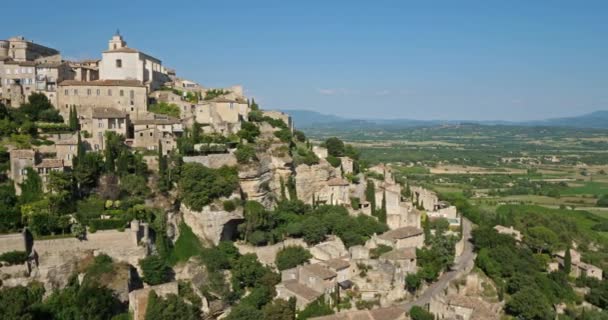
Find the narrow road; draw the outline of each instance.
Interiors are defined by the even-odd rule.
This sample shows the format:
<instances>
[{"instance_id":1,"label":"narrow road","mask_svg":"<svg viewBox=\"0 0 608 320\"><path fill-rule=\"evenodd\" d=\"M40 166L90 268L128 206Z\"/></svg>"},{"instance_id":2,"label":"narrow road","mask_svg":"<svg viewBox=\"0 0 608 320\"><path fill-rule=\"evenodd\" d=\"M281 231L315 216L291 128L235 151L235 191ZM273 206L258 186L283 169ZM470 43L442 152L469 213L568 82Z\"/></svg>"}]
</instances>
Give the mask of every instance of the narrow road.
<instances>
[{"instance_id":1,"label":"narrow road","mask_svg":"<svg viewBox=\"0 0 608 320\"><path fill-rule=\"evenodd\" d=\"M407 312L414 306L424 306L430 303L431 298L441 293L446 289L451 281L462 274L471 270L474 264L475 255L471 242L470 244L472 224L469 220L463 217L463 236L465 240L463 253L458 257L456 259L451 271L446 272L441 275L436 282L433 283L413 301L395 305L395 306L404 308Z\"/></svg>"}]
</instances>

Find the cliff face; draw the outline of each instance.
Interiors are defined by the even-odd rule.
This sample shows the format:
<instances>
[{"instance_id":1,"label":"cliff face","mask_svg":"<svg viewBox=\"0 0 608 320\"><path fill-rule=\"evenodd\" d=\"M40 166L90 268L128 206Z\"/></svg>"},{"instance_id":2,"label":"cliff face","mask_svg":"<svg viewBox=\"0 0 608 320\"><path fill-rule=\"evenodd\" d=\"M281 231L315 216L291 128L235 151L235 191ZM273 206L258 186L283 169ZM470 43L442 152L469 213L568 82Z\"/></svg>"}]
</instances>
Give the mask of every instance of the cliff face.
<instances>
[{"instance_id":1,"label":"cliff face","mask_svg":"<svg viewBox=\"0 0 608 320\"><path fill-rule=\"evenodd\" d=\"M218 205L214 204L206 206L200 211L195 211L182 204L180 208L183 218L183 222L187 224L198 238L205 242L212 243L216 246L223 239L231 239L235 232L237 224L244 218L242 206L231 212L226 211Z\"/></svg>"},{"instance_id":2,"label":"cliff face","mask_svg":"<svg viewBox=\"0 0 608 320\"><path fill-rule=\"evenodd\" d=\"M324 160L322 160L319 164L310 166L306 165L299 165L295 170L295 174L296 188L298 196L298 199L308 204L313 204L313 194L315 198L324 197L324 193L328 193L328 186L327 181L332 178L340 176L339 170L337 170Z\"/></svg>"}]
</instances>

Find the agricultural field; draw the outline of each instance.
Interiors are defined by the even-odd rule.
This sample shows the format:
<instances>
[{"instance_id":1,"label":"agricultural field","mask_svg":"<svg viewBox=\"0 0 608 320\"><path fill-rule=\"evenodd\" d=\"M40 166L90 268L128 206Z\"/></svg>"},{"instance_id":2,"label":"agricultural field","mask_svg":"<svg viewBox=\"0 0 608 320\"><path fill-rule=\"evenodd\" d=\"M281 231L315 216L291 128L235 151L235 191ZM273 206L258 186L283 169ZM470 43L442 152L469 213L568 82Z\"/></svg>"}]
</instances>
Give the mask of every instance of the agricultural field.
<instances>
[{"instance_id":1,"label":"agricultural field","mask_svg":"<svg viewBox=\"0 0 608 320\"><path fill-rule=\"evenodd\" d=\"M390 163L399 177L412 183L426 186L442 194L455 194L465 196L475 203L493 210L503 204L518 204L537 205L549 208L573 208L582 209L601 217L608 217L608 210L600 199L605 196L608 203L608 130L494 125L463 124L430 127L373 129L367 128L322 128L306 130L313 139L323 139L334 135L358 147L361 151L363 161L369 164L384 162Z\"/></svg>"}]
</instances>

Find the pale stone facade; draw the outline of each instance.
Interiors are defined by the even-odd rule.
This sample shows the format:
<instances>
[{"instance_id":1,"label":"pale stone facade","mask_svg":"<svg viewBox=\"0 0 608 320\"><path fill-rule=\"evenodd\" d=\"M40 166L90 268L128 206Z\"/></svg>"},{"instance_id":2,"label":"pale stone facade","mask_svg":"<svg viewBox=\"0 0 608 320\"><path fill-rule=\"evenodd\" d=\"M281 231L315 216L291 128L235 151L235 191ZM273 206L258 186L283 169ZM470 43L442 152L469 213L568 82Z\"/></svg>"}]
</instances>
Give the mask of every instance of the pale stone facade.
<instances>
[{"instance_id":1,"label":"pale stone facade","mask_svg":"<svg viewBox=\"0 0 608 320\"><path fill-rule=\"evenodd\" d=\"M337 273L333 271L325 265L319 264L309 264L282 271L281 275L282 281L276 286L277 298L288 300L291 296L296 298L296 307L300 310L304 308L310 303L324 295L328 297L331 293L335 291L337 284Z\"/></svg>"},{"instance_id":2,"label":"pale stone facade","mask_svg":"<svg viewBox=\"0 0 608 320\"><path fill-rule=\"evenodd\" d=\"M68 120L70 106L76 106L79 115L83 115L88 113L90 109L97 107L108 107L117 109L128 114L131 119L139 119L147 116L147 89L140 81L134 80L100 80L87 82L71 80L60 82L58 93L58 105L55 106L63 116L64 120Z\"/></svg>"},{"instance_id":3,"label":"pale stone facade","mask_svg":"<svg viewBox=\"0 0 608 320\"><path fill-rule=\"evenodd\" d=\"M368 310L344 311L331 315L309 318L312 320L405 320L409 319L404 310L404 309L396 307L389 307L385 308L380 308Z\"/></svg>"},{"instance_id":4,"label":"pale stone facade","mask_svg":"<svg viewBox=\"0 0 608 320\"><path fill-rule=\"evenodd\" d=\"M22 36L15 36L17 37L12 37L7 40L0 40L0 59L5 58L9 58L15 61L29 61L40 60L44 61L49 60L56 61L60 61L60 52L54 49L38 44L26 39Z\"/></svg>"},{"instance_id":5,"label":"pale stone facade","mask_svg":"<svg viewBox=\"0 0 608 320\"><path fill-rule=\"evenodd\" d=\"M410 247L422 248L424 244L424 233L422 229L410 226L400 228L391 230L390 230L380 235L374 236L366 243L366 247L374 248L381 244L393 247L395 249L402 249Z\"/></svg>"},{"instance_id":6,"label":"pale stone facade","mask_svg":"<svg viewBox=\"0 0 608 320\"><path fill-rule=\"evenodd\" d=\"M140 148L144 148L150 150L157 150L160 142L162 146L163 153L168 154L177 147L177 139L183 132L183 128L181 122L177 119L166 116L155 115L153 119L135 120L133 122L133 147Z\"/></svg>"},{"instance_id":7,"label":"pale stone facade","mask_svg":"<svg viewBox=\"0 0 608 320\"><path fill-rule=\"evenodd\" d=\"M104 107L95 107L87 110L87 115L81 124L81 129L91 134L91 138L86 139L93 150L105 150L105 133L111 131L116 133L125 137L127 136L128 118L126 113L114 108Z\"/></svg>"},{"instance_id":8,"label":"pale stone facade","mask_svg":"<svg viewBox=\"0 0 608 320\"><path fill-rule=\"evenodd\" d=\"M34 150L10 150L10 177L14 184L17 196L21 194L21 189L20 185L24 182L26 175L26 168L33 168L36 162L36 154Z\"/></svg>"},{"instance_id":9,"label":"pale stone facade","mask_svg":"<svg viewBox=\"0 0 608 320\"><path fill-rule=\"evenodd\" d=\"M137 50L129 47L120 34L115 34L109 42L108 46L108 50L102 53L102 58L99 64L99 75L101 80L136 80L148 86L151 90L155 90L160 87L169 80L166 69L162 65L160 60Z\"/></svg>"},{"instance_id":10,"label":"pale stone facade","mask_svg":"<svg viewBox=\"0 0 608 320\"><path fill-rule=\"evenodd\" d=\"M248 120L248 114L250 109L246 102L241 100L232 100L221 97L206 101L203 101L196 105L193 111L192 119L198 123L208 125L203 128L206 132L218 132L223 134L236 133L240 128L240 123Z\"/></svg>"},{"instance_id":11,"label":"pale stone facade","mask_svg":"<svg viewBox=\"0 0 608 320\"><path fill-rule=\"evenodd\" d=\"M436 319L440 320L447 319L476 320L496 320L500 319L500 313L496 310L488 303L480 299L461 295L450 295L446 296L440 296L431 298L429 311L435 315Z\"/></svg>"},{"instance_id":12,"label":"pale stone facade","mask_svg":"<svg viewBox=\"0 0 608 320\"><path fill-rule=\"evenodd\" d=\"M600 268L590 264L581 261L581 254L576 250L570 248L571 258L571 271L570 275L577 278L583 275L590 278L594 278L599 280L603 280L603 270ZM564 266L565 251L561 251L557 252L554 256L560 265Z\"/></svg>"}]
</instances>

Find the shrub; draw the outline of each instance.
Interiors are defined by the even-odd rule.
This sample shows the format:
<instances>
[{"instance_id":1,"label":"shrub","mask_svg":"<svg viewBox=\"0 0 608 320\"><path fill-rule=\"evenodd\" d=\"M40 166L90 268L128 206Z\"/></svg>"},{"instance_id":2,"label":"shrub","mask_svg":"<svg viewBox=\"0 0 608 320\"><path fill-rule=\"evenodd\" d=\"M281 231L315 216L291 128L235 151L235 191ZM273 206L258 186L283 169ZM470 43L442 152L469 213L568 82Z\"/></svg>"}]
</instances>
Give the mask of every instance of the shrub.
<instances>
[{"instance_id":1,"label":"shrub","mask_svg":"<svg viewBox=\"0 0 608 320\"><path fill-rule=\"evenodd\" d=\"M375 248L370 250L370 258L374 259L378 259L381 255L390 251L394 248L391 247L386 245L381 244L377 247Z\"/></svg>"},{"instance_id":2,"label":"shrub","mask_svg":"<svg viewBox=\"0 0 608 320\"><path fill-rule=\"evenodd\" d=\"M179 118L180 116L180 109L178 105L174 104L169 104L165 102L161 102L159 103L150 105L148 109L148 111L152 112L153 113L167 115L175 118Z\"/></svg>"},{"instance_id":3,"label":"shrub","mask_svg":"<svg viewBox=\"0 0 608 320\"><path fill-rule=\"evenodd\" d=\"M13 265L22 264L26 261L27 261L28 256L27 252L23 251L9 251L11 252L6 252L2 254L0 254L0 261L2 261L8 263L9 265Z\"/></svg>"},{"instance_id":4,"label":"shrub","mask_svg":"<svg viewBox=\"0 0 608 320\"><path fill-rule=\"evenodd\" d=\"M225 211L230 212L234 211L236 209L236 205L234 201L230 200L227 200L223 202L223 207Z\"/></svg>"},{"instance_id":5,"label":"shrub","mask_svg":"<svg viewBox=\"0 0 608 320\"><path fill-rule=\"evenodd\" d=\"M170 269L164 260L160 256L156 255L152 255L145 258L139 261L141 267L143 272L143 279L147 284L152 285L156 285L164 283L170 280Z\"/></svg>"},{"instance_id":6,"label":"shrub","mask_svg":"<svg viewBox=\"0 0 608 320\"><path fill-rule=\"evenodd\" d=\"M276 256L275 263L277 267L280 271L296 267L297 266L309 261L312 256L309 251L304 248L300 246L289 246L282 249L278 252Z\"/></svg>"},{"instance_id":7,"label":"shrub","mask_svg":"<svg viewBox=\"0 0 608 320\"><path fill-rule=\"evenodd\" d=\"M291 141L292 135L290 130L286 128L284 128L274 133L275 137L279 138L281 141L286 143Z\"/></svg>"},{"instance_id":8,"label":"shrub","mask_svg":"<svg viewBox=\"0 0 608 320\"><path fill-rule=\"evenodd\" d=\"M249 163L252 161L257 159L256 156L254 148L249 145L246 145L240 144L235 152L235 156L237 160L238 163L243 164Z\"/></svg>"},{"instance_id":9,"label":"shrub","mask_svg":"<svg viewBox=\"0 0 608 320\"><path fill-rule=\"evenodd\" d=\"M339 167L341 164L341 159L331 155L330 155L325 159L335 168Z\"/></svg>"},{"instance_id":10,"label":"shrub","mask_svg":"<svg viewBox=\"0 0 608 320\"><path fill-rule=\"evenodd\" d=\"M122 228L124 229L126 223L127 222L122 219L90 219L88 225L92 228L96 230L110 230Z\"/></svg>"},{"instance_id":11,"label":"shrub","mask_svg":"<svg viewBox=\"0 0 608 320\"><path fill-rule=\"evenodd\" d=\"M197 163L187 163L182 166L182 173L179 182L179 190L184 203L194 210L200 211L202 207L209 204L215 199L222 197L226 197L231 195L238 185L238 176L235 168L225 166L218 169L212 169Z\"/></svg>"},{"instance_id":12,"label":"shrub","mask_svg":"<svg viewBox=\"0 0 608 320\"><path fill-rule=\"evenodd\" d=\"M410 317L414 320L433 320L434 318L433 314L432 314L421 307L419 306L414 306L410 309L409 313Z\"/></svg>"}]
</instances>

